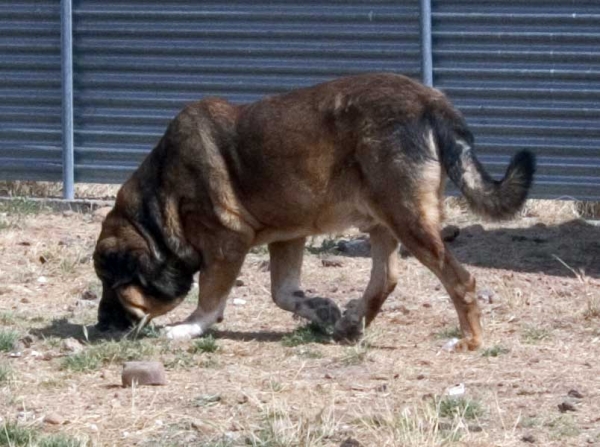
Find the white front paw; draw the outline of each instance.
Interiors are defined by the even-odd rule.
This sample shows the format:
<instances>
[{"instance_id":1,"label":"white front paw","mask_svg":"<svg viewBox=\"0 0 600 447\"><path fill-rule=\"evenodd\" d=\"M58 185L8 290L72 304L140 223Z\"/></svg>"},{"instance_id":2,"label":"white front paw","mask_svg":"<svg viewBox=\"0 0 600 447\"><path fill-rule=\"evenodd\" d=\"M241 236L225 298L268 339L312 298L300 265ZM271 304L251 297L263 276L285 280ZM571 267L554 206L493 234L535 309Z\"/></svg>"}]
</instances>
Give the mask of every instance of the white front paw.
<instances>
[{"instance_id":1,"label":"white front paw","mask_svg":"<svg viewBox=\"0 0 600 447\"><path fill-rule=\"evenodd\" d=\"M169 339L174 340L188 340L198 336L202 334L202 330L200 324L181 324L173 326L166 328L165 336Z\"/></svg>"}]
</instances>

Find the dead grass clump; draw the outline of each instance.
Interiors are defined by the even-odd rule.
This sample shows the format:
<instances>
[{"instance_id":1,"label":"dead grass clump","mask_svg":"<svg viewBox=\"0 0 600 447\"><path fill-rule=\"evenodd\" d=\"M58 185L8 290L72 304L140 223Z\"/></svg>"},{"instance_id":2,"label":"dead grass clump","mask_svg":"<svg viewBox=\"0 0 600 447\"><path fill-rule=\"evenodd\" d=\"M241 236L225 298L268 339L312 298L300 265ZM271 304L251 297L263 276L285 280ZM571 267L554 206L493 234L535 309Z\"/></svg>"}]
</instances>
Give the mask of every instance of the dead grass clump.
<instances>
[{"instance_id":1,"label":"dead grass clump","mask_svg":"<svg viewBox=\"0 0 600 447\"><path fill-rule=\"evenodd\" d=\"M281 404L266 406L261 409L262 421L257 427L252 427L250 433L246 436L245 445L256 447L277 447L292 446L315 447L324 445L325 441L334 435L340 422L335 418L332 409L324 409L312 417L304 412L294 417L294 411Z\"/></svg>"},{"instance_id":2,"label":"dead grass clump","mask_svg":"<svg viewBox=\"0 0 600 447\"><path fill-rule=\"evenodd\" d=\"M588 300L586 309L584 311L584 318L589 320L594 319L600 318L600 298L593 297Z\"/></svg>"},{"instance_id":3,"label":"dead grass clump","mask_svg":"<svg viewBox=\"0 0 600 447\"><path fill-rule=\"evenodd\" d=\"M16 199L4 201L0 201L0 212L9 215L13 218L19 219L20 218L37 214L44 212L50 211L50 209L42 203L30 200L26 198L16 198Z\"/></svg>"},{"instance_id":4,"label":"dead grass clump","mask_svg":"<svg viewBox=\"0 0 600 447\"><path fill-rule=\"evenodd\" d=\"M552 335L549 329L537 327L530 326L525 328L522 334L522 340L526 343L531 344L535 344L541 341L550 339Z\"/></svg>"},{"instance_id":5,"label":"dead grass clump","mask_svg":"<svg viewBox=\"0 0 600 447\"><path fill-rule=\"evenodd\" d=\"M458 414L453 414L450 422L442 421L439 409L432 405L421 405L398 409L387 407L381 411L367 416L360 416L356 424L358 428L368 433L368 439L372 440L371 445L417 447L440 447L459 440L467 433L468 426Z\"/></svg>"},{"instance_id":6,"label":"dead grass clump","mask_svg":"<svg viewBox=\"0 0 600 447\"><path fill-rule=\"evenodd\" d=\"M13 372L11 367L7 364L0 363L0 385L3 384L7 383L11 380L13 376Z\"/></svg>"},{"instance_id":7,"label":"dead grass clump","mask_svg":"<svg viewBox=\"0 0 600 447\"><path fill-rule=\"evenodd\" d=\"M61 198L63 194L63 186L61 182L22 181L0 181L0 196L17 197L56 198ZM81 199L112 199L116 197L120 185L114 185L87 183L79 183L75 185L75 197Z\"/></svg>"},{"instance_id":8,"label":"dead grass clump","mask_svg":"<svg viewBox=\"0 0 600 447\"><path fill-rule=\"evenodd\" d=\"M542 218L546 221L557 221L575 218L596 218L600 217L600 202L569 200L553 200L531 199L526 202L521 214L521 216Z\"/></svg>"}]
</instances>

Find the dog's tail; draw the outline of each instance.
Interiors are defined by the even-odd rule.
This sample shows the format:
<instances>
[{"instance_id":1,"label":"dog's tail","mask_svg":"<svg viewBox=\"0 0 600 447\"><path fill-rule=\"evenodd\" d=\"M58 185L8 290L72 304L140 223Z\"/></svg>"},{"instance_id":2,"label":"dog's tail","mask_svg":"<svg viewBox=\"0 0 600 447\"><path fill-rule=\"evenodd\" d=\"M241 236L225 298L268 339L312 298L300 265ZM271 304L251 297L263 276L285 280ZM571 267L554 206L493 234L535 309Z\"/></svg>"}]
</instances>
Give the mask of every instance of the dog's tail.
<instances>
[{"instance_id":1,"label":"dog's tail","mask_svg":"<svg viewBox=\"0 0 600 447\"><path fill-rule=\"evenodd\" d=\"M471 208L477 213L496 220L507 219L515 215L522 207L526 199L533 180L536 165L535 156L531 152L524 150L518 152L513 157L502 180L494 180L484 169L473 153L473 137L461 115L448 105L441 108L437 107L428 115L437 143L440 160L448 176L459 189L467 200Z\"/></svg>"}]
</instances>

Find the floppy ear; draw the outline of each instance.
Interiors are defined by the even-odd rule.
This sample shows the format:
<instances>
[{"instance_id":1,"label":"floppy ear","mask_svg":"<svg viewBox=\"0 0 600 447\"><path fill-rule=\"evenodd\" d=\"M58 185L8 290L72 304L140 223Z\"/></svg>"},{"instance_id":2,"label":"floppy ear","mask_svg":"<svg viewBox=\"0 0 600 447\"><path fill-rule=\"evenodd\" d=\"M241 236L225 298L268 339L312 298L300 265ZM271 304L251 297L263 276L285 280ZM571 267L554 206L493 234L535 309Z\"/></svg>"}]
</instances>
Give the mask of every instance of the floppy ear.
<instances>
[{"instance_id":1,"label":"floppy ear","mask_svg":"<svg viewBox=\"0 0 600 447\"><path fill-rule=\"evenodd\" d=\"M113 288L131 281L141 274L148 274L152 269L152 263L148 251L141 248L137 243L133 249L125 245L114 236L99 239L94 255L94 264L96 272L101 279Z\"/></svg>"}]
</instances>

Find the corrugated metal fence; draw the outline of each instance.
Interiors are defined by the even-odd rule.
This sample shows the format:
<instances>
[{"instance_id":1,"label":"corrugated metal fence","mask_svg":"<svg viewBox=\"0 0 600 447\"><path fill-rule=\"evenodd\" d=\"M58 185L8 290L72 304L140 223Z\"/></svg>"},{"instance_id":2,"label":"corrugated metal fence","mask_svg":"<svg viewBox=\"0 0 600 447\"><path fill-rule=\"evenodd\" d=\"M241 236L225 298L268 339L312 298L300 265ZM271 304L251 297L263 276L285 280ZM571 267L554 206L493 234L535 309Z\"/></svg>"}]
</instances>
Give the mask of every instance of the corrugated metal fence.
<instances>
[{"instance_id":1,"label":"corrugated metal fence","mask_svg":"<svg viewBox=\"0 0 600 447\"><path fill-rule=\"evenodd\" d=\"M75 180L81 182L122 182L158 140L168 122L184 104L212 94L240 102L347 74L371 71L391 71L421 78L421 62L420 1L345 0L245 1L72 0ZM425 71L431 70L434 85L446 91L464 113L473 128L481 157L494 173L503 172L510 154L519 148L529 147L538 154L540 167L535 193L537 197L571 197L600 200L600 1L539 1L433 0L430 17L423 17L432 27L432 67L425 64ZM0 179L62 179L60 8L58 0L1 0L0 5Z\"/></svg>"}]
</instances>

